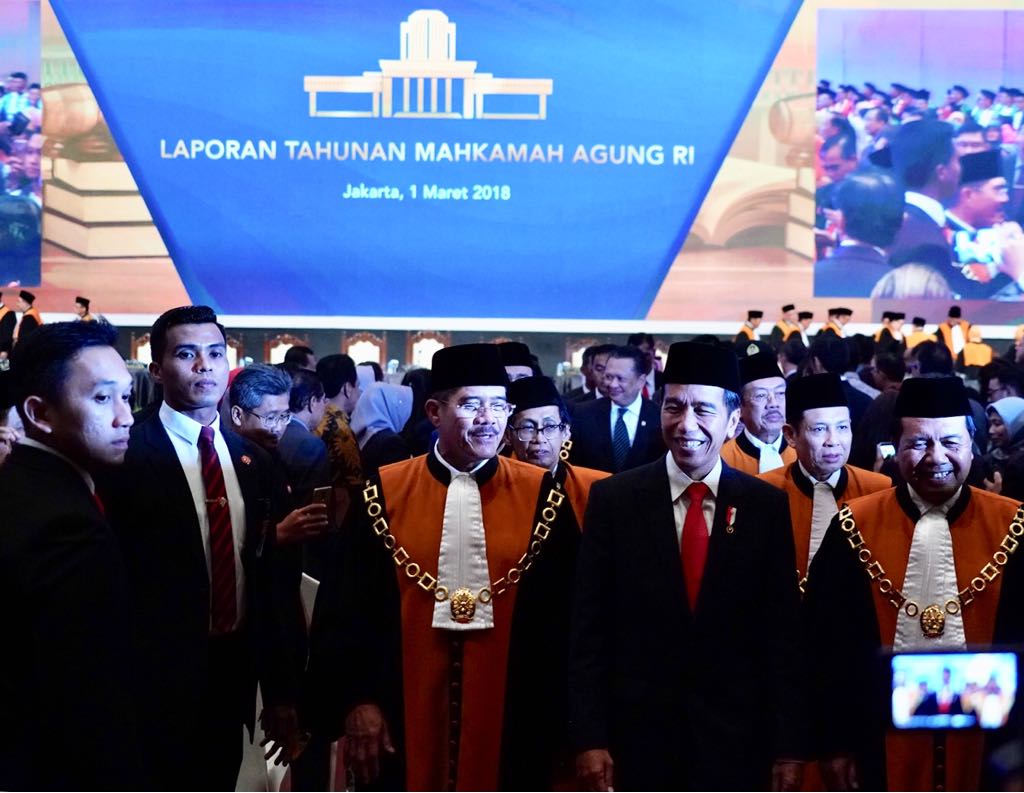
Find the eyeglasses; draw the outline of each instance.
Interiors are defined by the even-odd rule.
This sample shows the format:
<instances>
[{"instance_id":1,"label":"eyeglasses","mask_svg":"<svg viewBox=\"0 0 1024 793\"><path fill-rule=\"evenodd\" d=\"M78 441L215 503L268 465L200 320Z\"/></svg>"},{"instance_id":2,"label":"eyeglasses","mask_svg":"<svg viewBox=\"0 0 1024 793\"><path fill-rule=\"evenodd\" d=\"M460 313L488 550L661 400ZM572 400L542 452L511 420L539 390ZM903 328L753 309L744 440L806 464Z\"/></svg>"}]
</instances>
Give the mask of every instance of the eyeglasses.
<instances>
[{"instance_id":1,"label":"eyeglasses","mask_svg":"<svg viewBox=\"0 0 1024 793\"><path fill-rule=\"evenodd\" d=\"M562 423L557 424L546 424L540 427L537 427L531 424L526 424L512 428L518 440L525 442L532 441L541 433L546 439L550 439L564 431L566 424Z\"/></svg>"},{"instance_id":2,"label":"eyeglasses","mask_svg":"<svg viewBox=\"0 0 1024 793\"><path fill-rule=\"evenodd\" d=\"M755 404L767 404L770 395L774 397L774 401L780 404L785 401L786 393L786 389L782 388L774 391L774 392L763 389L756 390L747 395L748 401Z\"/></svg>"},{"instance_id":3,"label":"eyeglasses","mask_svg":"<svg viewBox=\"0 0 1024 793\"><path fill-rule=\"evenodd\" d=\"M457 403L446 402L445 404L453 408L458 417L470 419L479 415L481 411L486 411L494 418L500 418L508 415L513 411L515 406L504 400L497 400L489 402L474 399L470 399Z\"/></svg>"},{"instance_id":4,"label":"eyeglasses","mask_svg":"<svg viewBox=\"0 0 1024 793\"><path fill-rule=\"evenodd\" d=\"M278 425L286 424L291 421L292 416L291 412L286 411L281 413L264 415L259 414L254 411L242 409L243 411L257 418L265 428L270 429Z\"/></svg>"}]
</instances>

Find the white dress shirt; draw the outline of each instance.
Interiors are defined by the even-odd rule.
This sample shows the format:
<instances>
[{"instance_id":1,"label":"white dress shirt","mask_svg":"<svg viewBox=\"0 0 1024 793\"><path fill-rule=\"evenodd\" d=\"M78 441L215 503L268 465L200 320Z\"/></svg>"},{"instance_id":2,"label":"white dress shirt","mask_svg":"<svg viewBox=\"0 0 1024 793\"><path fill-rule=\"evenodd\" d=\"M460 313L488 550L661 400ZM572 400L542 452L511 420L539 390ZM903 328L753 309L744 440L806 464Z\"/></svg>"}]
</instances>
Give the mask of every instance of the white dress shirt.
<instances>
[{"instance_id":1,"label":"white dress shirt","mask_svg":"<svg viewBox=\"0 0 1024 793\"><path fill-rule=\"evenodd\" d=\"M937 226L942 227L946 226L946 219L945 210L941 203L935 199L915 191L905 191L905 202L914 206L920 209L924 212L934 221Z\"/></svg>"},{"instance_id":2,"label":"white dress shirt","mask_svg":"<svg viewBox=\"0 0 1024 793\"><path fill-rule=\"evenodd\" d=\"M685 516L690 504L690 498L685 492L688 486L695 481L680 469L669 452L666 456L666 466L668 474L676 527L677 541L681 544L682 535ZM709 488L710 492L704 499L702 503L702 508L709 535L711 534L714 521L717 497L722 469L722 462L720 457L709 473L701 481Z\"/></svg>"},{"instance_id":3,"label":"white dress shirt","mask_svg":"<svg viewBox=\"0 0 1024 793\"><path fill-rule=\"evenodd\" d=\"M838 512L838 507L835 499L834 490L838 484L843 468L838 469L824 481L817 481L798 460L799 469L812 484L813 489L811 528L808 561L808 568L823 540L831 521Z\"/></svg>"},{"instance_id":4,"label":"white dress shirt","mask_svg":"<svg viewBox=\"0 0 1024 793\"><path fill-rule=\"evenodd\" d=\"M956 356L963 350L966 342L961 324L958 322L951 327L951 339L953 347L953 355Z\"/></svg>"},{"instance_id":5,"label":"white dress shirt","mask_svg":"<svg viewBox=\"0 0 1024 793\"><path fill-rule=\"evenodd\" d=\"M622 415L628 434L631 448L634 442L638 425L640 418L640 410L643 398L641 391L629 406L626 406L626 412ZM620 406L612 402L610 414L610 427L612 440L614 439L615 429L620 412Z\"/></svg>"},{"instance_id":6,"label":"white dress shirt","mask_svg":"<svg viewBox=\"0 0 1024 793\"><path fill-rule=\"evenodd\" d=\"M947 514L960 495L961 489L942 505L934 506L924 501L913 489L908 487L911 498L921 514L914 530L902 592L908 600L916 603L922 613L928 605L939 605L945 616L945 627L941 637L927 638L920 627L920 614L910 618L902 608L898 615L894 646L897 651L907 649L964 649L966 644L962 613L951 615L943 610L946 602L957 597L958 587L951 535Z\"/></svg>"},{"instance_id":7,"label":"white dress shirt","mask_svg":"<svg viewBox=\"0 0 1024 793\"><path fill-rule=\"evenodd\" d=\"M189 486L201 532L208 576L211 568L210 525L206 504L206 489L203 479L198 442L202 425L191 418L173 409L163 402L159 410L159 418L175 450ZM226 494L228 499L234 545L236 585L236 628L240 625L244 614L245 596L245 579L241 556L246 536L246 520L245 503L229 450L220 431L220 418L218 414L211 425L214 430L214 446L222 470Z\"/></svg>"}]
</instances>

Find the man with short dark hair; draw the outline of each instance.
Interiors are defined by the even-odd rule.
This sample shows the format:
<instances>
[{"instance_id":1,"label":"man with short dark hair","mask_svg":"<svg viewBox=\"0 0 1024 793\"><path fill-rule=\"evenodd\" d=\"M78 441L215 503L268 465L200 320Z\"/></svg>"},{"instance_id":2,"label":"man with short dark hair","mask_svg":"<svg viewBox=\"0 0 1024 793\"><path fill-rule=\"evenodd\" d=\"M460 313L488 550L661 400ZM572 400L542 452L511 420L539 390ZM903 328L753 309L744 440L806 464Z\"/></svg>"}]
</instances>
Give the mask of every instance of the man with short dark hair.
<instances>
[{"instance_id":1,"label":"man with short dark hair","mask_svg":"<svg viewBox=\"0 0 1024 793\"><path fill-rule=\"evenodd\" d=\"M855 135L852 130L848 132L840 132L829 137L822 143L819 153L819 160L823 175L829 179L828 183L818 188L815 193L816 215L816 227L823 229L827 223L824 211L837 208L834 201L838 188L851 173L856 170L858 163ZM844 124L849 127L849 121Z\"/></svg>"},{"instance_id":2,"label":"man with short dark hair","mask_svg":"<svg viewBox=\"0 0 1024 793\"><path fill-rule=\"evenodd\" d=\"M354 491L362 486L363 480L358 444L351 429L349 417L361 393L354 361L347 354L333 354L320 359L317 365L316 373L322 383L327 402L324 414L314 433L326 444L330 466L332 483L337 487L344 487Z\"/></svg>"},{"instance_id":3,"label":"man with short dark hair","mask_svg":"<svg viewBox=\"0 0 1024 793\"><path fill-rule=\"evenodd\" d=\"M742 387L741 419L743 427L742 432L722 446L721 453L723 461L733 468L753 476L784 466L796 460L796 454L781 432L786 419L786 382L779 368L776 355L769 352L760 352L740 358L739 365Z\"/></svg>"},{"instance_id":4,"label":"man with short dark hair","mask_svg":"<svg viewBox=\"0 0 1024 793\"><path fill-rule=\"evenodd\" d=\"M596 383L592 367L595 353L601 345L591 345L584 349L581 362L580 373L583 377L581 385L566 392L564 398L567 404L594 398L594 393L596 389Z\"/></svg>"},{"instance_id":5,"label":"man with short dark hair","mask_svg":"<svg viewBox=\"0 0 1024 793\"><path fill-rule=\"evenodd\" d=\"M317 358L312 348L304 345L293 345L285 352L284 363L298 368L315 372L317 368Z\"/></svg>"},{"instance_id":6,"label":"man with short dark hair","mask_svg":"<svg viewBox=\"0 0 1024 793\"><path fill-rule=\"evenodd\" d=\"M839 338L832 334L821 333L815 339L809 351L810 364L808 368L809 373L819 374L828 372L839 376L843 381L843 389L849 405L853 425L855 432L872 399L849 383L847 373L850 367L851 357L850 350L843 338Z\"/></svg>"},{"instance_id":7,"label":"man with short dark hair","mask_svg":"<svg viewBox=\"0 0 1024 793\"><path fill-rule=\"evenodd\" d=\"M839 227L839 243L829 256L814 265L814 295L819 296L869 297L879 280L891 271L885 249L892 244L904 221L904 193L890 174L879 171L865 171L848 176L835 194L836 207L842 212Z\"/></svg>"},{"instance_id":8,"label":"man with short dark hair","mask_svg":"<svg viewBox=\"0 0 1024 793\"><path fill-rule=\"evenodd\" d=\"M944 234L946 221L943 203L955 195L960 179L960 162L953 145L953 127L945 122L926 120L901 126L891 146L894 174L906 188L904 222L889 250L890 260L894 266L916 262L937 260L948 264L950 260L950 246Z\"/></svg>"},{"instance_id":9,"label":"man with short dark hair","mask_svg":"<svg viewBox=\"0 0 1024 793\"><path fill-rule=\"evenodd\" d=\"M896 733L890 729L891 676L883 674L879 659L889 652L981 649L994 644L1015 644L1024 639L1020 605L1024 552L1019 551L1012 526L1020 521L1019 503L967 485L974 431L966 389L957 377L906 380L896 401L896 460L903 484L848 502L833 520L811 566L804 605L815 699L819 704L815 721L826 788L875 790L980 789L984 739L980 732L939 742L933 733Z\"/></svg>"},{"instance_id":10,"label":"man with short dark hair","mask_svg":"<svg viewBox=\"0 0 1024 793\"><path fill-rule=\"evenodd\" d=\"M798 790L802 776L798 759L806 755L797 582L786 495L724 464L718 451L738 425L740 378L732 349L684 341L671 346L665 371L666 385L660 425L669 453L648 464L593 484L587 509L573 601L569 688L572 736L580 786L586 790Z\"/></svg>"},{"instance_id":11,"label":"man with short dark hair","mask_svg":"<svg viewBox=\"0 0 1024 793\"><path fill-rule=\"evenodd\" d=\"M113 526L117 530L128 567L137 632L137 696L146 788L190 790L232 789L241 761L243 724L252 732L257 680L266 706L261 720L268 736L284 747L284 760L294 755L296 727L295 704L297 681L275 583L274 477L267 453L221 425L218 407L228 382L225 332L210 307L187 306L169 310L156 319L150 333L153 357L149 372L164 391L159 410L133 428L124 465L102 491Z\"/></svg>"},{"instance_id":12,"label":"man with short dark hair","mask_svg":"<svg viewBox=\"0 0 1024 793\"><path fill-rule=\"evenodd\" d=\"M961 157L971 154L988 151L989 147L984 136L984 128L973 119L969 118L956 128L953 140L956 154Z\"/></svg>"},{"instance_id":13,"label":"man with short dark hair","mask_svg":"<svg viewBox=\"0 0 1024 793\"><path fill-rule=\"evenodd\" d=\"M0 690L5 718L0 719L0 759L5 787L14 790L137 789L140 783L138 751L140 738L130 694L132 641L131 596L120 548L95 493L93 475L104 467L123 463L133 419L130 404L132 379L115 348L116 331L107 324L58 323L46 326L19 344L12 356L12 396L27 434L15 447L0 472L0 503L9 507L0 536L0 622L4 636L4 651L0 655Z\"/></svg>"},{"instance_id":14,"label":"man with short dark hair","mask_svg":"<svg viewBox=\"0 0 1024 793\"><path fill-rule=\"evenodd\" d=\"M330 476L326 446L313 432L320 422L326 409L326 399L322 385L314 372L299 368L293 373L288 405L291 416L278 443L277 449L282 461L289 472L289 479L297 496L308 502L315 488L330 485Z\"/></svg>"},{"instance_id":15,"label":"man with short dark hair","mask_svg":"<svg viewBox=\"0 0 1024 793\"><path fill-rule=\"evenodd\" d=\"M627 346L634 346L643 353L645 366L645 381L641 393L645 399L652 399L662 384L662 377L656 361L657 349L654 336L649 333L634 333L627 338Z\"/></svg>"},{"instance_id":16,"label":"man with short dark hair","mask_svg":"<svg viewBox=\"0 0 1024 793\"><path fill-rule=\"evenodd\" d=\"M645 382L643 353L634 346L616 347L609 355L604 372L604 392L607 398L579 404L573 416L576 434L569 460L575 465L613 473L641 465L661 456L664 450L657 427L658 410L652 401L643 398L642 389Z\"/></svg>"},{"instance_id":17,"label":"man with short dark hair","mask_svg":"<svg viewBox=\"0 0 1024 793\"><path fill-rule=\"evenodd\" d=\"M862 153L860 164L865 167L870 164L869 156L873 153L889 146L895 134L895 128L889 124L890 114L885 107L879 106L867 109L864 113L864 130L870 136L869 140Z\"/></svg>"}]
</instances>

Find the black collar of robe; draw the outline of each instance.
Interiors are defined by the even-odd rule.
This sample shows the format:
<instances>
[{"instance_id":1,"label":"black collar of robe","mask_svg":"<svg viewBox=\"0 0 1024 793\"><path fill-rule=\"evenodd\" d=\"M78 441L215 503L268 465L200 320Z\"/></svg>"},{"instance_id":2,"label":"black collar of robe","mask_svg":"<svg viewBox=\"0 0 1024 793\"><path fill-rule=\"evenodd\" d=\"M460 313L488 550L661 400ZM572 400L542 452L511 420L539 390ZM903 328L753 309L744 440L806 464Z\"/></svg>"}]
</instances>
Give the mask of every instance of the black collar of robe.
<instances>
[{"instance_id":1,"label":"black collar of robe","mask_svg":"<svg viewBox=\"0 0 1024 793\"><path fill-rule=\"evenodd\" d=\"M450 483L451 477L450 470L436 457L436 446L430 450L427 456L427 467L432 476L447 488ZM496 474L498 466L498 457L493 457L472 475L480 488L484 485Z\"/></svg>"},{"instance_id":2,"label":"black collar of robe","mask_svg":"<svg viewBox=\"0 0 1024 793\"><path fill-rule=\"evenodd\" d=\"M897 502L906 515L916 524L921 519L921 514L910 493L908 484L904 483L897 487L896 492ZM965 511L970 501L970 487L965 483L961 488L960 495L947 513L946 518L949 524L953 524Z\"/></svg>"},{"instance_id":3,"label":"black collar of robe","mask_svg":"<svg viewBox=\"0 0 1024 793\"><path fill-rule=\"evenodd\" d=\"M798 488L804 495L813 500L814 490L814 483L805 475L800 467L799 463L792 463L793 479ZM839 480L833 490L834 497L838 501L844 494L848 485L849 478L846 464L841 469Z\"/></svg>"},{"instance_id":4,"label":"black collar of robe","mask_svg":"<svg viewBox=\"0 0 1024 793\"><path fill-rule=\"evenodd\" d=\"M736 438L736 442L739 448L750 457L760 460L760 448L754 445L747 437L745 432L742 430ZM782 436L779 451L780 456L787 449L788 445L784 436Z\"/></svg>"}]
</instances>

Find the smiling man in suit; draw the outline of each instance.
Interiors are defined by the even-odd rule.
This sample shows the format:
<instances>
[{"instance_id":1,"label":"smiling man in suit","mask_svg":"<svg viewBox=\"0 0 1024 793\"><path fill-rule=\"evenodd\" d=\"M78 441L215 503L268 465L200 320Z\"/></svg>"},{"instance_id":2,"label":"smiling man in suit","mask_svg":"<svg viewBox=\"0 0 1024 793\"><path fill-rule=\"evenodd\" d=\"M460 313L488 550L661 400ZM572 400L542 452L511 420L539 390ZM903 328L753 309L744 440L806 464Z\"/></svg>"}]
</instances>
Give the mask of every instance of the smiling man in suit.
<instances>
[{"instance_id":1,"label":"smiling man in suit","mask_svg":"<svg viewBox=\"0 0 1024 793\"><path fill-rule=\"evenodd\" d=\"M226 338L213 310L203 305L171 309L158 318L151 331L153 361L149 370L165 394L159 410L133 428L124 465L103 492L112 524L119 535L132 587L137 639L137 704L144 741L143 757L146 788L186 790L233 790L242 754L242 724L253 727L257 679L265 702L264 727L268 736L286 743L296 738L294 665L274 588L275 513L273 472L265 452L221 425L217 407L227 387Z\"/></svg>"},{"instance_id":2,"label":"smiling man in suit","mask_svg":"<svg viewBox=\"0 0 1024 793\"><path fill-rule=\"evenodd\" d=\"M611 351L605 364L603 391L607 398L578 404L573 417L574 441L569 460L574 465L615 473L645 464L661 456L665 451L659 428L659 415L657 406L650 400L642 398L642 390L646 380L646 366L643 352L635 347L623 346Z\"/></svg>"},{"instance_id":3,"label":"smiling man in suit","mask_svg":"<svg viewBox=\"0 0 1024 793\"><path fill-rule=\"evenodd\" d=\"M651 463L593 484L586 513L573 604L570 658L571 737L577 754L577 775L584 790L721 790L798 789L802 777L804 696L802 687L798 588L787 499L783 493L722 463L720 447L739 424L739 366L731 349L684 342L671 345L660 428L670 452Z\"/></svg>"}]
</instances>

